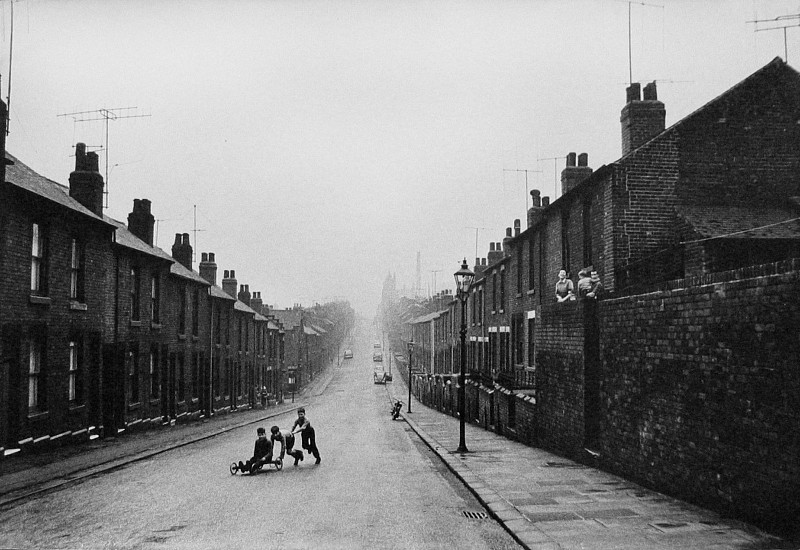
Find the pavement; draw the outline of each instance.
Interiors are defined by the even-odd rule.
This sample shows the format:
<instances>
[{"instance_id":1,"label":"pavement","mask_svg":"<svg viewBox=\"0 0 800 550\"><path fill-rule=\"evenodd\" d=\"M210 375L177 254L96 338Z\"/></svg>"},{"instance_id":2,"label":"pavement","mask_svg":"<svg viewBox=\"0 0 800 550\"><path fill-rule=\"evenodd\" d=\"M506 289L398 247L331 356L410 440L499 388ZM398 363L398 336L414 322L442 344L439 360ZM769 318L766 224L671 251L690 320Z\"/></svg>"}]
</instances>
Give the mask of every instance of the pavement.
<instances>
[{"instance_id":1,"label":"pavement","mask_svg":"<svg viewBox=\"0 0 800 550\"><path fill-rule=\"evenodd\" d=\"M781 539L740 521L721 517L713 512L647 489L621 478L534 447L523 445L471 424L465 426L467 453L458 453L459 423L457 419L427 407L412 398L412 413L403 411L403 419L480 501L489 515L497 521L525 548L538 550L667 548L672 549L740 549L745 550L800 549L800 542ZM309 399L324 392L336 369L328 368L291 401L264 409L241 410L204 420L131 434L115 439L103 439L45 454L14 455L0 461L0 508L11 506L17 501L60 488L76 481L204 439L292 411ZM407 389L399 376L386 386L389 400L407 400Z\"/></svg>"},{"instance_id":2,"label":"pavement","mask_svg":"<svg viewBox=\"0 0 800 550\"><path fill-rule=\"evenodd\" d=\"M620 477L511 440L471 424L465 426L466 453L456 453L459 442L459 420L429 408L412 399L412 412L402 414L410 427L446 464L449 468L476 496L495 519L525 548L540 550L570 549L645 549L656 548L709 550L714 549L800 549L800 541L791 541L768 534L751 525L735 520L721 517L713 512L645 488ZM388 391L390 399L407 400L407 388L397 376Z\"/></svg>"}]
</instances>

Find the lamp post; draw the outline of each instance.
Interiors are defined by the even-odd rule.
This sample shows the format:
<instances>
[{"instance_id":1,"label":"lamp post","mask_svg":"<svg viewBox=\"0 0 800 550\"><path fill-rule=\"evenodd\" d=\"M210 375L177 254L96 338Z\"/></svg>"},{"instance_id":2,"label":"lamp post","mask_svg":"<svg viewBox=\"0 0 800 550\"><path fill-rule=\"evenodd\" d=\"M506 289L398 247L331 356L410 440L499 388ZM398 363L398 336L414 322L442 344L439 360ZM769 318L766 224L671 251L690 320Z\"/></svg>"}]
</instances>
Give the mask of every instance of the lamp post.
<instances>
[{"instance_id":1,"label":"lamp post","mask_svg":"<svg viewBox=\"0 0 800 550\"><path fill-rule=\"evenodd\" d=\"M466 314L466 303L470 287L474 279L475 274L468 269L466 259L464 259L460 269L454 275L456 285L457 297L461 304L460 355L459 396L459 418L460 422L459 429L459 445L456 452L463 453L468 452L465 442L465 420L466 410L465 403L466 399L465 384L466 356L466 335L467 331Z\"/></svg>"},{"instance_id":2,"label":"lamp post","mask_svg":"<svg viewBox=\"0 0 800 550\"><path fill-rule=\"evenodd\" d=\"M413 349L415 344L412 335L412 339L407 343L408 353L408 398L407 413L411 413L411 386L412 382L411 378L412 374Z\"/></svg>"}]
</instances>

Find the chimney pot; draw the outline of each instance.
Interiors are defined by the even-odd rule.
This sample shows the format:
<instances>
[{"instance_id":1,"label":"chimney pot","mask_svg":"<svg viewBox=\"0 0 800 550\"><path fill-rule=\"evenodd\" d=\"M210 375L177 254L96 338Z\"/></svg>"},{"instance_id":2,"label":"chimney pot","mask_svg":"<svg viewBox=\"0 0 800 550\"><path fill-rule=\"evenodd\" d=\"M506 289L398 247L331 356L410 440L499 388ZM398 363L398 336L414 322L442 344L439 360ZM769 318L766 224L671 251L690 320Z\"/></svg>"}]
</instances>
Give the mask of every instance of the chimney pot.
<instances>
[{"instance_id":1,"label":"chimney pot","mask_svg":"<svg viewBox=\"0 0 800 550\"><path fill-rule=\"evenodd\" d=\"M175 241L173 245L173 247L182 245L182 237L180 233L176 233L175 237Z\"/></svg>"},{"instance_id":2,"label":"chimney pot","mask_svg":"<svg viewBox=\"0 0 800 550\"><path fill-rule=\"evenodd\" d=\"M230 274L229 270L224 270L224 275L223 275L225 279L229 278L229 274Z\"/></svg>"},{"instance_id":3,"label":"chimney pot","mask_svg":"<svg viewBox=\"0 0 800 550\"><path fill-rule=\"evenodd\" d=\"M647 101L648 100L657 101L657 95L656 82L654 81L646 85L643 90L643 99Z\"/></svg>"},{"instance_id":4,"label":"chimney pot","mask_svg":"<svg viewBox=\"0 0 800 550\"><path fill-rule=\"evenodd\" d=\"M567 154L566 159L566 166L568 167L572 167L576 165L576 154L575 152L571 152Z\"/></svg>"},{"instance_id":5,"label":"chimney pot","mask_svg":"<svg viewBox=\"0 0 800 550\"><path fill-rule=\"evenodd\" d=\"M208 255L206 252L202 252L204 253L201 253L201 262L207 262L208 260Z\"/></svg>"},{"instance_id":6,"label":"chimney pot","mask_svg":"<svg viewBox=\"0 0 800 550\"><path fill-rule=\"evenodd\" d=\"M548 207L550 203L550 198L547 196L546 196L542 198L542 207Z\"/></svg>"},{"instance_id":7,"label":"chimney pot","mask_svg":"<svg viewBox=\"0 0 800 550\"><path fill-rule=\"evenodd\" d=\"M214 263L215 263L215 253L209 253L209 262Z\"/></svg>"},{"instance_id":8,"label":"chimney pot","mask_svg":"<svg viewBox=\"0 0 800 550\"><path fill-rule=\"evenodd\" d=\"M578 166L581 167L588 167L588 154L586 153L581 153L578 157Z\"/></svg>"},{"instance_id":9,"label":"chimney pot","mask_svg":"<svg viewBox=\"0 0 800 550\"><path fill-rule=\"evenodd\" d=\"M626 103L630 103L634 101L640 101L640 94L641 88L640 83L632 83L626 90L626 95L627 99Z\"/></svg>"},{"instance_id":10,"label":"chimney pot","mask_svg":"<svg viewBox=\"0 0 800 550\"><path fill-rule=\"evenodd\" d=\"M230 270L230 276L231 278L235 278L235 270Z\"/></svg>"},{"instance_id":11,"label":"chimney pot","mask_svg":"<svg viewBox=\"0 0 800 550\"><path fill-rule=\"evenodd\" d=\"M511 227L507 227L506 230L506 238L508 238L512 237L512 229Z\"/></svg>"},{"instance_id":12,"label":"chimney pot","mask_svg":"<svg viewBox=\"0 0 800 550\"><path fill-rule=\"evenodd\" d=\"M496 243L492 242L490 244L490 252L496 251L495 250L495 244Z\"/></svg>"},{"instance_id":13,"label":"chimney pot","mask_svg":"<svg viewBox=\"0 0 800 550\"><path fill-rule=\"evenodd\" d=\"M182 236L182 241L184 245L188 245L192 244L190 242L189 234L187 233L183 233Z\"/></svg>"}]
</instances>

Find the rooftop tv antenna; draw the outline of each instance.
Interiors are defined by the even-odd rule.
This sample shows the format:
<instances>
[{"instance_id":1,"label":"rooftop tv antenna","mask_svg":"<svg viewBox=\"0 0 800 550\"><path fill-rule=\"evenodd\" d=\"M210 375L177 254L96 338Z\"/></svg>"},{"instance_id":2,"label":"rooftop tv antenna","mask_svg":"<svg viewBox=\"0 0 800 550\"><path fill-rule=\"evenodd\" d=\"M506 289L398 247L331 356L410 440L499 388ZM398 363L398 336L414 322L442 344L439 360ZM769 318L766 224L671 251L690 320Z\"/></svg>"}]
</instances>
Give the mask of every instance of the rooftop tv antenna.
<instances>
[{"instance_id":1,"label":"rooftop tv antenna","mask_svg":"<svg viewBox=\"0 0 800 550\"><path fill-rule=\"evenodd\" d=\"M771 19L751 20L746 23L754 23L757 27L759 23L765 23L773 25L766 28L756 28L754 32L778 30L783 30L784 44L784 61L788 63L788 53L787 32L787 28L797 27L800 26L800 14L794 14L781 16Z\"/></svg>"},{"instance_id":2,"label":"rooftop tv antenna","mask_svg":"<svg viewBox=\"0 0 800 550\"><path fill-rule=\"evenodd\" d=\"M628 4L628 47L629 69L629 85L633 84L632 71L632 41L631 18L631 7L633 3L642 6L664 8L663 5L648 2L644 2L640 0L617 0L622 1Z\"/></svg>"},{"instance_id":3,"label":"rooftop tv antenna","mask_svg":"<svg viewBox=\"0 0 800 550\"><path fill-rule=\"evenodd\" d=\"M135 118L150 117L151 115L130 114L139 107L124 107L122 108L102 108L95 110L59 114L58 117L72 117L75 123L103 120L105 133L104 139L105 161L105 207L108 208L109 162L109 121L131 118Z\"/></svg>"},{"instance_id":4,"label":"rooftop tv antenna","mask_svg":"<svg viewBox=\"0 0 800 550\"><path fill-rule=\"evenodd\" d=\"M558 156L554 157L538 158L537 161L541 161L554 160L554 187L553 200L556 200L558 193L558 181L557 164L557 160L566 159L566 156Z\"/></svg>"},{"instance_id":5,"label":"rooftop tv antenna","mask_svg":"<svg viewBox=\"0 0 800 550\"><path fill-rule=\"evenodd\" d=\"M468 226L467 229L474 229L475 231L475 254L476 260L478 257L478 234L479 230L481 230L496 229L494 228L482 227Z\"/></svg>"},{"instance_id":6,"label":"rooftop tv antenna","mask_svg":"<svg viewBox=\"0 0 800 550\"><path fill-rule=\"evenodd\" d=\"M436 269L434 270L430 270L430 271L433 275L433 294L435 295L437 290L437 286L436 281L437 277L437 273L442 271L442 269Z\"/></svg>"},{"instance_id":7,"label":"rooftop tv antenna","mask_svg":"<svg viewBox=\"0 0 800 550\"><path fill-rule=\"evenodd\" d=\"M12 81L11 77L12 73L13 45L14 29L14 2L19 0L10 0L10 31L9 54L9 64L7 88L7 107L6 126L5 130L7 135L9 135L10 129L11 86Z\"/></svg>"},{"instance_id":8,"label":"rooftop tv antenna","mask_svg":"<svg viewBox=\"0 0 800 550\"><path fill-rule=\"evenodd\" d=\"M193 207L193 239L194 245L193 252L194 260L196 260L197 250L198 250L197 239L197 232L205 231L205 229L197 229L197 209L196 204Z\"/></svg>"},{"instance_id":9,"label":"rooftop tv antenna","mask_svg":"<svg viewBox=\"0 0 800 550\"><path fill-rule=\"evenodd\" d=\"M528 208L527 200L529 195L528 182L528 173L530 172L539 173L543 172L541 170L525 169L503 169L503 172L525 172L525 184L526 188L525 199L525 212L527 212Z\"/></svg>"}]
</instances>

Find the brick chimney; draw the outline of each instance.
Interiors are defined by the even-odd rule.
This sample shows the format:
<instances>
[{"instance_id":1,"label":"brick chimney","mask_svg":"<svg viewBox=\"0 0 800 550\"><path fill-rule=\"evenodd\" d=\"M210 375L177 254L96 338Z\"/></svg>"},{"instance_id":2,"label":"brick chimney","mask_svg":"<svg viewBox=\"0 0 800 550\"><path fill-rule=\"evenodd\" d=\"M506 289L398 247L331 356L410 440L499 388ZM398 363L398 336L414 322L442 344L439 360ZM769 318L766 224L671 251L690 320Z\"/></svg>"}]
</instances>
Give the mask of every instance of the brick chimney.
<instances>
[{"instance_id":1,"label":"brick chimney","mask_svg":"<svg viewBox=\"0 0 800 550\"><path fill-rule=\"evenodd\" d=\"M261 314L263 309L263 302L261 298L261 292L253 292L252 297L249 304L252 309Z\"/></svg>"},{"instance_id":2,"label":"brick chimney","mask_svg":"<svg viewBox=\"0 0 800 550\"><path fill-rule=\"evenodd\" d=\"M240 289L237 297L239 301L240 301L249 306L251 301L251 294L249 290L249 285L243 285L240 285Z\"/></svg>"},{"instance_id":3,"label":"brick chimney","mask_svg":"<svg viewBox=\"0 0 800 550\"><path fill-rule=\"evenodd\" d=\"M487 259L488 265L491 265L503 258L503 249L501 243L490 243L490 247L489 251L487 255Z\"/></svg>"},{"instance_id":4,"label":"brick chimney","mask_svg":"<svg viewBox=\"0 0 800 550\"><path fill-rule=\"evenodd\" d=\"M585 152L577 156L577 166L576 163L576 153L570 151L566 158L566 166L561 174L562 195L567 193L581 182L592 174L593 170L588 167L588 156Z\"/></svg>"},{"instance_id":5,"label":"brick chimney","mask_svg":"<svg viewBox=\"0 0 800 550\"><path fill-rule=\"evenodd\" d=\"M235 298L237 294L237 282L235 274L235 270L225 270L223 276L222 283L222 287L225 293L226 293L230 296Z\"/></svg>"},{"instance_id":6,"label":"brick chimney","mask_svg":"<svg viewBox=\"0 0 800 550\"><path fill-rule=\"evenodd\" d=\"M512 228L507 226L506 231L506 235L503 240L502 243L502 250L508 252L509 248L509 243L513 238Z\"/></svg>"},{"instance_id":7,"label":"brick chimney","mask_svg":"<svg viewBox=\"0 0 800 550\"><path fill-rule=\"evenodd\" d=\"M634 83L626 89L627 101L621 112L622 154L624 156L660 133L665 129L665 105L657 99L656 81L646 84L644 91L644 99L640 99L640 83Z\"/></svg>"},{"instance_id":8,"label":"brick chimney","mask_svg":"<svg viewBox=\"0 0 800 550\"><path fill-rule=\"evenodd\" d=\"M98 155L94 152L86 152L86 145L82 143L76 143L76 152L75 170L69 176L69 195L98 216L102 216L103 204L103 192L104 186L103 177L99 172Z\"/></svg>"},{"instance_id":9,"label":"brick chimney","mask_svg":"<svg viewBox=\"0 0 800 550\"><path fill-rule=\"evenodd\" d=\"M542 214L543 208L539 190L535 189L530 191L532 199L532 205L528 211L527 227L531 227L539 222L542 218Z\"/></svg>"},{"instance_id":10,"label":"brick chimney","mask_svg":"<svg viewBox=\"0 0 800 550\"><path fill-rule=\"evenodd\" d=\"M147 199L134 199L133 211L128 216L128 230L150 246L153 246L153 239L155 219L151 212L151 201Z\"/></svg>"},{"instance_id":11,"label":"brick chimney","mask_svg":"<svg viewBox=\"0 0 800 550\"><path fill-rule=\"evenodd\" d=\"M203 252L201 256L201 261L199 265L199 272L202 277L212 285L216 285L217 264L215 262L215 253L207 253Z\"/></svg>"},{"instance_id":12,"label":"brick chimney","mask_svg":"<svg viewBox=\"0 0 800 550\"><path fill-rule=\"evenodd\" d=\"M180 234L176 232L175 241L172 247L172 257L185 267L190 270L192 269L192 260L193 252L188 233Z\"/></svg>"}]
</instances>

